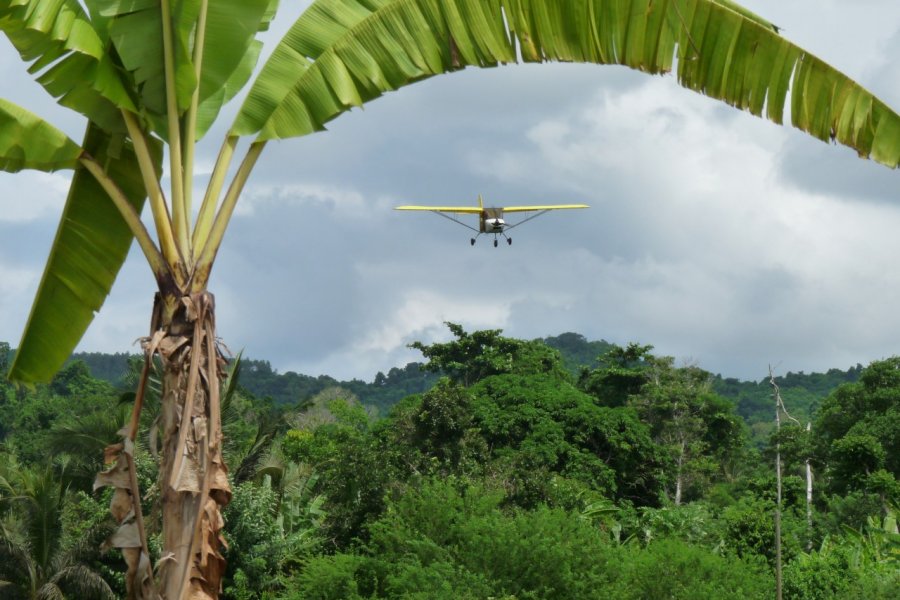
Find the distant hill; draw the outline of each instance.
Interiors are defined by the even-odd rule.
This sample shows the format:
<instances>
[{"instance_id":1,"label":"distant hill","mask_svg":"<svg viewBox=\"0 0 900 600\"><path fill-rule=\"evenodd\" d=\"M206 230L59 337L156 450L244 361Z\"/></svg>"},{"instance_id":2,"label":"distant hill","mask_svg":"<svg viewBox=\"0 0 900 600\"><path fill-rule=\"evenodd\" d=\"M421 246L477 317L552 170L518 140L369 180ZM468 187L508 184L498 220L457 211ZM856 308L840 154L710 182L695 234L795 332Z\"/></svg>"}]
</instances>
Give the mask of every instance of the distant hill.
<instances>
[{"instance_id":1,"label":"distant hill","mask_svg":"<svg viewBox=\"0 0 900 600\"><path fill-rule=\"evenodd\" d=\"M567 332L554 337L542 338L543 342L561 353L565 368L576 377L583 366L592 369L598 366L597 358L608 352L614 345L604 340L596 341L588 341L582 334Z\"/></svg>"},{"instance_id":2,"label":"distant hill","mask_svg":"<svg viewBox=\"0 0 900 600\"><path fill-rule=\"evenodd\" d=\"M328 387L340 386L354 393L362 403L377 407L382 413L404 397L430 389L439 375L425 371L421 362L413 362L390 369L387 374L378 372L371 382L360 380L340 381L327 375L313 376L292 372L278 373L267 360L244 359L240 383L249 392L260 398L269 397L276 406L292 406L303 403ZM790 372L775 379L788 409L797 419L805 422L827 395L840 384L857 381L863 368L860 364L845 371L835 368L823 373ZM771 387L767 377L754 382L714 375L713 388L719 394L734 401L738 413L746 420L756 441L764 439L771 428L774 410ZM582 367L595 368L598 364L597 358L610 350L615 345L604 340L590 341L579 333L568 332L540 340L560 352L565 368L576 377ZM129 368L128 361L140 357L134 354L75 353L71 360L84 360L94 377L108 381L118 386L124 386Z\"/></svg>"},{"instance_id":3,"label":"distant hill","mask_svg":"<svg viewBox=\"0 0 900 600\"><path fill-rule=\"evenodd\" d=\"M786 407L793 416L804 423L815 411L822 400L841 384L857 381L863 368L858 364L845 371L835 368L823 373L790 372L775 379ZM745 381L714 374L712 384L716 393L733 401L738 412L748 424L753 438L758 443L765 439L774 425L773 421L774 409L772 390L768 377L755 381ZM543 342L560 351L565 367L576 376L582 367L595 368L598 364L597 358L611 349L614 345L604 340L590 341L580 334L568 332L555 337L543 338Z\"/></svg>"},{"instance_id":4,"label":"distant hill","mask_svg":"<svg viewBox=\"0 0 900 600\"><path fill-rule=\"evenodd\" d=\"M358 397L362 403L376 407L381 413L406 396L428 390L439 376L422 370L422 363L410 363L402 368L394 367L386 374L378 372L371 383L360 380L340 381L326 375L315 377L290 371L281 374L273 369L269 361L244 358L239 382L242 387L258 398L270 398L275 406L292 406L301 404L327 388L337 386L347 389ZM80 360L86 364L93 377L109 382L118 387L128 387L129 360L140 360L140 355L124 353L107 354L92 352L90 353L74 353L69 362Z\"/></svg>"},{"instance_id":5,"label":"distant hill","mask_svg":"<svg viewBox=\"0 0 900 600\"><path fill-rule=\"evenodd\" d=\"M347 389L358 397L363 404L374 406L382 413L406 396L426 391L431 388L438 378L437 374L427 372L422 369L422 363L412 362L401 368L391 368L387 374L378 372L371 383L356 379L348 381L339 381L327 375L314 377L289 371L282 374L273 369L268 361L244 359L239 383L249 391L260 398L270 397L276 405L294 405L301 404L327 388L337 386Z\"/></svg>"},{"instance_id":6,"label":"distant hill","mask_svg":"<svg viewBox=\"0 0 900 600\"><path fill-rule=\"evenodd\" d=\"M110 354L95 352L74 353L67 363L79 360L87 365L93 377L109 382L118 387L126 387L127 378L130 371L129 360L141 360L142 354L116 353Z\"/></svg>"},{"instance_id":7,"label":"distant hill","mask_svg":"<svg viewBox=\"0 0 900 600\"><path fill-rule=\"evenodd\" d=\"M804 424L814 414L822 400L828 396L838 385L857 381L863 369L862 365L858 364L844 371L836 368L830 369L824 373L789 372L785 375L774 377L783 401L790 414ZM750 428L755 444L760 445L766 439L774 427L774 415L775 409L772 386L767 376L757 382L743 381L733 378L724 378L720 375L716 375L713 380L713 388L719 395L732 399L735 403L738 414L744 418Z\"/></svg>"}]
</instances>

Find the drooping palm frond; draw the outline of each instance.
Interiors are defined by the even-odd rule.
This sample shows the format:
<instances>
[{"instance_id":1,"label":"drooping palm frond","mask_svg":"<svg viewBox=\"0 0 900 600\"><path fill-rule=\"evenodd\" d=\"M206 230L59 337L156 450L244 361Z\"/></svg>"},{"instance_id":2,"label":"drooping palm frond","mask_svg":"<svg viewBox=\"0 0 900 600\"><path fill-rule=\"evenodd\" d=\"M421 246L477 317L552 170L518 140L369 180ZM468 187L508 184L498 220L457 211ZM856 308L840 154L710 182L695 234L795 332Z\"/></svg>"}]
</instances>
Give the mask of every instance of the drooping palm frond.
<instances>
[{"instance_id":1,"label":"drooping palm frond","mask_svg":"<svg viewBox=\"0 0 900 600\"><path fill-rule=\"evenodd\" d=\"M326 515L323 507L325 500L325 495L314 493L320 476L306 465L302 466L292 462L286 466L280 485L282 526L286 533L294 533L319 528Z\"/></svg>"},{"instance_id":2,"label":"drooping palm frond","mask_svg":"<svg viewBox=\"0 0 900 600\"><path fill-rule=\"evenodd\" d=\"M96 535L104 532L99 531L63 546L62 514L67 500L66 478L49 466L39 469L20 467L5 476L2 482L3 492L11 498L6 513L0 517L0 581L6 581L12 589L18 589L29 598L82 598L86 600L107 600L115 597L108 583L97 573L86 566L85 557L97 548Z\"/></svg>"},{"instance_id":3,"label":"drooping palm frond","mask_svg":"<svg viewBox=\"0 0 900 600\"><path fill-rule=\"evenodd\" d=\"M28 538L25 532L26 527L22 518L11 511L0 518L0 581L9 586L20 586L31 582L37 575L37 569L31 554Z\"/></svg>"},{"instance_id":4,"label":"drooping palm frond","mask_svg":"<svg viewBox=\"0 0 900 600\"><path fill-rule=\"evenodd\" d=\"M327 122L347 110L409 83L469 66L493 66L522 60L528 62L560 61L623 65L649 73L666 73L676 65L679 84L780 124L790 90L792 125L822 140L835 140L892 168L900 164L900 116L851 79L779 35L775 26L725 0L581 0L572 3L549 0L318 0L296 21L254 82L231 131L235 135L257 134L259 140L300 136L322 129Z\"/></svg>"},{"instance_id":5,"label":"drooping palm frond","mask_svg":"<svg viewBox=\"0 0 900 600\"><path fill-rule=\"evenodd\" d=\"M65 420L65 422L55 424L49 433L49 452L55 457L67 457L66 476L75 489L90 489L96 473L103 468L104 449L121 438L121 429L128 422L129 409L123 405L112 409L103 410Z\"/></svg>"},{"instance_id":6,"label":"drooping palm frond","mask_svg":"<svg viewBox=\"0 0 900 600\"><path fill-rule=\"evenodd\" d=\"M26 384L49 380L68 358L106 299L130 248L134 236L117 208L107 197L99 182L82 167L75 171L54 243L21 341L9 377ZM117 146L114 137L92 124L87 127L82 149L106 166L108 174L124 193L138 214L145 203L146 193L131 145ZM161 145L153 143L156 165L160 163L162 155Z\"/></svg>"},{"instance_id":7,"label":"drooping palm frond","mask_svg":"<svg viewBox=\"0 0 900 600\"><path fill-rule=\"evenodd\" d=\"M57 590L61 593L64 591L68 593L68 599L77 598L87 600L116 600L116 595L101 575L82 564L69 564L58 569L46 585L49 590ZM66 596L61 596L65 600Z\"/></svg>"},{"instance_id":8,"label":"drooping palm frond","mask_svg":"<svg viewBox=\"0 0 900 600\"><path fill-rule=\"evenodd\" d=\"M86 3L92 13L87 15L78 0L0 0L0 28L11 40L44 87L64 105L79 111L91 120L82 147L42 121L5 102L0 105L0 169L13 172L27 167L48 170L79 167L79 159L85 156L104 171L139 215L147 194L145 183L161 177L161 145L154 136L143 136L151 164L141 165L134 146L126 142L123 112L140 114L161 139L168 139L172 130L166 98L165 56L160 46L160 3L141 0L93 0ZM107 297L134 237L133 225L122 219L122 208L108 201L108 190L82 168L77 168L58 232L10 377L25 384L45 381L55 373L73 350ZM188 141L205 133L222 107L248 80L260 51L256 33L267 28L278 0L250 0L206 3L199 0L184 0L176 3L175 62L177 120L190 107L195 111L181 129L195 128ZM207 6L202 48L199 41L198 17L201 5ZM160 234L166 257L177 263L169 235ZM166 219L161 197L153 205L157 228ZM182 216L190 206L183 202L173 207ZM193 153L184 169L190 174ZM154 269L158 276L164 271L159 264ZM146 254L148 241L139 239ZM195 62L205 67L198 74ZM181 165L171 172L181 173Z\"/></svg>"},{"instance_id":9,"label":"drooping palm frond","mask_svg":"<svg viewBox=\"0 0 900 600\"><path fill-rule=\"evenodd\" d=\"M284 464L277 442L278 436L284 425L281 421L264 417L259 420L254 438L248 447L241 452L236 452L231 455L232 460L230 464L236 465L233 472L233 478L236 483L252 480L257 480L265 476L271 476L277 483L283 474Z\"/></svg>"}]
</instances>

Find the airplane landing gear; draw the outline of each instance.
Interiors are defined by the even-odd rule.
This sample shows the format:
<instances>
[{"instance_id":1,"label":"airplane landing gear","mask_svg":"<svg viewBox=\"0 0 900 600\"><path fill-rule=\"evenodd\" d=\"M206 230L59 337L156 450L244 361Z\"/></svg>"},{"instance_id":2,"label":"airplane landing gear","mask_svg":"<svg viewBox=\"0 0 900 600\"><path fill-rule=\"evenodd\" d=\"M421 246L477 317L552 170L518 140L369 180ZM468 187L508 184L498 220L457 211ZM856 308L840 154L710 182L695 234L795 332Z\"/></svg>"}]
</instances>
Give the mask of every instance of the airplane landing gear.
<instances>
[{"instance_id":1,"label":"airplane landing gear","mask_svg":"<svg viewBox=\"0 0 900 600\"><path fill-rule=\"evenodd\" d=\"M508 245L511 245L512 243L512 239L508 237L507 240Z\"/></svg>"},{"instance_id":2,"label":"airplane landing gear","mask_svg":"<svg viewBox=\"0 0 900 600\"><path fill-rule=\"evenodd\" d=\"M495 248L498 246L498 242L496 238L495 237L493 244Z\"/></svg>"},{"instance_id":3,"label":"airplane landing gear","mask_svg":"<svg viewBox=\"0 0 900 600\"><path fill-rule=\"evenodd\" d=\"M474 246L476 241L475 238L471 238L470 241L470 245Z\"/></svg>"}]
</instances>

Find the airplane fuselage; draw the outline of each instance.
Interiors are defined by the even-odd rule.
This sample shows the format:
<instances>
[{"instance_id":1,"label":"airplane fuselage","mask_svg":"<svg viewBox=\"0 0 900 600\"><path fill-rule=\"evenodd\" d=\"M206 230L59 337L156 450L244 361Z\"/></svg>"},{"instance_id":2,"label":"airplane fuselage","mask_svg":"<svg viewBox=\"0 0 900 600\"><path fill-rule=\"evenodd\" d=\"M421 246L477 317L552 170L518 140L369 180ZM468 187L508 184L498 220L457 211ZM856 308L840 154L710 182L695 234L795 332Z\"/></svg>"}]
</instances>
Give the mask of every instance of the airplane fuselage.
<instances>
[{"instance_id":1,"label":"airplane fuselage","mask_svg":"<svg viewBox=\"0 0 900 600\"><path fill-rule=\"evenodd\" d=\"M480 233L498 234L502 233L506 227L506 223L503 217L503 208L484 208L480 214Z\"/></svg>"},{"instance_id":2,"label":"airplane fuselage","mask_svg":"<svg viewBox=\"0 0 900 600\"><path fill-rule=\"evenodd\" d=\"M498 234L503 232L506 226L504 219L495 217L493 218L482 218L480 230L483 233L491 233Z\"/></svg>"}]
</instances>

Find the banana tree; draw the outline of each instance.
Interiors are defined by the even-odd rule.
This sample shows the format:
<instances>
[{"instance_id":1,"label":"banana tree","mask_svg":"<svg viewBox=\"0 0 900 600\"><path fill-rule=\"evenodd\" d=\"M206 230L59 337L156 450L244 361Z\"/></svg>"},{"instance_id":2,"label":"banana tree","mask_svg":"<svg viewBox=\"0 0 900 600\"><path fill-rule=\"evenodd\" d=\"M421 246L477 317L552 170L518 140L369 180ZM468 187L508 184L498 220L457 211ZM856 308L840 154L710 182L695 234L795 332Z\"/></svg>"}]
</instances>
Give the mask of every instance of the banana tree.
<instances>
[{"instance_id":1,"label":"banana tree","mask_svg":"<svg viewBox=\"0 0 900 600\"><path fill-rule=\"evenodd\" d=\"M0 166L4 170L73 170L66 207L9 377L25 384L47 380L70 354L107 296L132 242L136 239L157 284L149 335L142 341L147 363L157 355L164 366L160 486L163 505L162 554L152 568L133 467L133 448L142 396L139 385L133 415L122 442L106 450L110 469L98 476L97 484L115 487L111 510L122 525L111 541L127 557L129 594L137 598L216 598L223 571L220 509L231 496L222 451L219 395L224 361L216 341L215 303L206 286L226 229L249 176L268 141L311 134L345 111L413 82L472 66L558 61L620 64L652 74L676 70L679 84L781 124L790 88L792 125L820 139L836 141L894 169L900 161L900 116L850 79L780 36L774 25L728 0L315 0L296 20L257 73L225 136L203 198L193 198L195 147L225 105L252 79L260 52L258 34L268 28L278 0L0 0L0 26L38 82L62 105L83 115L88 123L80 144L22 107L0 99ZM149 203L148 226L140 217Z\"/></svg>"}]
</instances>

